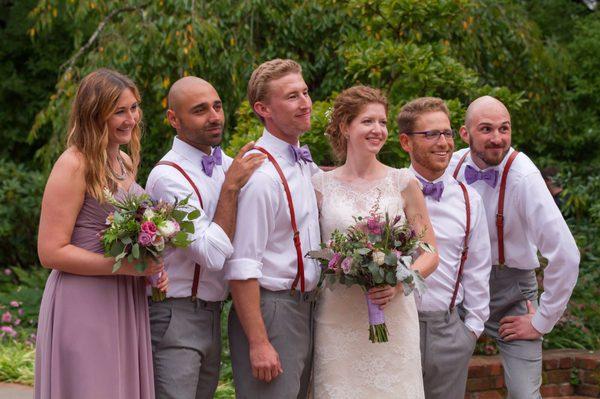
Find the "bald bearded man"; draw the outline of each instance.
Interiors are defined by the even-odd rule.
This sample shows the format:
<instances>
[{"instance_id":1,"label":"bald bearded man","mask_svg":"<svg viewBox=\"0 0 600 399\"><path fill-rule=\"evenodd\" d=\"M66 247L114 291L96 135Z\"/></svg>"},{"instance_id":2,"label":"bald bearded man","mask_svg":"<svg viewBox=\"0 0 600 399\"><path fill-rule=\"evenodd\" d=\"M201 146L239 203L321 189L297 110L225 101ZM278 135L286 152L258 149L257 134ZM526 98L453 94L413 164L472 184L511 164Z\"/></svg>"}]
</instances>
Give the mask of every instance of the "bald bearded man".
<instances>
[{"instance_id":1,"label":"bald bearded man","mask_svg":"<svg viewBox=\"0 0 600 399\"><path fill-rule=\"evenodd\" d=\"M499 100L485 95L471 103L467 111L465 123L460 130L461 137L470 147L454 154L449 168L458 180L465 182L479 193L483 200L491 243L493 265L490 276L490 316L485 325L486 334L496 339L503 359L504 373L509 398L516 399L540 398L543 335L549 333L564 311L577 280L579 260L578 248L538 169L526 155L511 148L511 118L507 109ZM538 289L535 269L540 266L537 254L538 250L549 261L544 270L543 291L538 301Z\"/></svg>"},{"instance_id":2,"label":"bald bearded man","mask_svg":"<svg viewBox=\"0 0 600 399\"><path fill-rule=\"evenodd\" d=\"M153 199L171 201L184 198L191 194L189 204L201 210L201 216L194 221L195 229L194 240L189 248L173 250L164 258L165 268L169 270L170 288L166 300L159 302L150 301L150 317L156 398L190 399L212 398L218 384L221 348L220 319L222 301L228 296L228 288L221 268L234 249L231 243L235 232L238 194L251 175L262 163L265 157L261 154L243 155L254 146L249 142L233 160L220 150L224 124L224 116L221 99L211 84L197 77L184 77L173 84L169 92L167 118L177 134L171 149L150 173L145 190Z\"/></svg>"}]
</instances>

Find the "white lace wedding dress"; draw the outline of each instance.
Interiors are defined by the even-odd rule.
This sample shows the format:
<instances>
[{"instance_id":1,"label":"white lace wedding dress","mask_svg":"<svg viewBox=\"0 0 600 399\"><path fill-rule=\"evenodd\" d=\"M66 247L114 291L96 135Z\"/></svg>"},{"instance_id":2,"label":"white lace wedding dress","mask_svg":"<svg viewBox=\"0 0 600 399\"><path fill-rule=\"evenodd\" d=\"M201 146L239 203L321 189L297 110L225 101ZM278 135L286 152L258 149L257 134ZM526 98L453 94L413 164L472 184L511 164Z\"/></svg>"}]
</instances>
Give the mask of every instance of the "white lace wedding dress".
<instances>
[{"instance_id":1,"label":"white lace wedding dress","mask_svg":"<svg viewBox=\"0 0 600 399\"><path fill-rule=\"evenodd\" d=\"M424 398L419 345L419 326L414 296L397 295L385 309L385 318L389 333L389 343L373 343L369 342L367 306L364 293L359 286L347 287L335 283L332 287L323 287L318 301L315 321L314 398L365 399L398 398L409 399ZM386 177L368 184L363 183L355 185L342 182L336 178L336 170L315 175L313 181L315 189L319 193L320 223L323 241L328 240L334 228L344 232L348 226L354 223L353 216L366 216L378 199L380 211L387 211L391 216L400 215L404 217L402 192L414 175L407 169L388 168Z\"/></svg>"}]
</instances>

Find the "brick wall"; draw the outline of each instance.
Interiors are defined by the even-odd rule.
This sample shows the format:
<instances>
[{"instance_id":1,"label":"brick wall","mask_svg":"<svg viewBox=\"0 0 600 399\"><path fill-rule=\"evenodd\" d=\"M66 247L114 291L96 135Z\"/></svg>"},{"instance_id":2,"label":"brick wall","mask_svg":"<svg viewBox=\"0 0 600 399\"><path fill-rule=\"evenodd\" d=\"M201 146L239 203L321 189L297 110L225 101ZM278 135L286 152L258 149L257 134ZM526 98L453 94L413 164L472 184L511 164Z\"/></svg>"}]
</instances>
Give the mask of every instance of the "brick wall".
<instances>
[{"instance_id":1,"label":"brick wall","mask_svg":"<svg viewBox=\"0 0 600 399\"><path fill-rule=\"evenodd\" d=\"M575 350L549 350L543 352L543 364L541 393L543 397L564 397L576 395L588 397L600 397L600 352L594 352ZM500 356L474 356L470 363L466 399L501 399L506 397L506 391L504 383L503 371Z\"/></svg>"}]
</instances>

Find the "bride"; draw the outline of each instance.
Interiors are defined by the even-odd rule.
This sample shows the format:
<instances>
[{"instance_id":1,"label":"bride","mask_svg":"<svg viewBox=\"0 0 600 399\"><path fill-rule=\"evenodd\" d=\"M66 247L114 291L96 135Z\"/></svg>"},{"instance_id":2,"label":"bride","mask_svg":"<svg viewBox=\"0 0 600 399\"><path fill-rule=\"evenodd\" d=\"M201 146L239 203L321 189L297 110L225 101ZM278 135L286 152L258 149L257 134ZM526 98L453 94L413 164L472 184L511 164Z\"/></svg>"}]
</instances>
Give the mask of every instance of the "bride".
<instances>
[{"instance_id":1,"label":"bride","mask_svg":"<svg viewBox=\"0 0 600 399\"><path fill-rule=\"evenodd\" d=\"M367 307L363 291L359 286L348 287L338 284L322 289L315 320L314 398L424 398L420 359L418 318L413 295L403 296L401 285L395 287L385 286L369 290L371 300L385 310L386 323L389 331L389 343L373 343L369 342ZM354 221L353 216L367 216L374 205L378 204L380 211L389 213L392 218L396 215L405 216L416 232L424 232L423 240L435 246L435 240L422 193L418 182L408 169L395 169L382 164L376 157L386 140L388 134L386 125L387 101L379 90L363 86L355 86L344 91L337 97L326 133L337 156L346 162L337 169L316 175L313 179L320 211L320 223L323 241L328 240L334 229L345 231ZM413 265L424 278L434 271L438 262L437 253L422 253Z\"/></svg>"}]
</instances>

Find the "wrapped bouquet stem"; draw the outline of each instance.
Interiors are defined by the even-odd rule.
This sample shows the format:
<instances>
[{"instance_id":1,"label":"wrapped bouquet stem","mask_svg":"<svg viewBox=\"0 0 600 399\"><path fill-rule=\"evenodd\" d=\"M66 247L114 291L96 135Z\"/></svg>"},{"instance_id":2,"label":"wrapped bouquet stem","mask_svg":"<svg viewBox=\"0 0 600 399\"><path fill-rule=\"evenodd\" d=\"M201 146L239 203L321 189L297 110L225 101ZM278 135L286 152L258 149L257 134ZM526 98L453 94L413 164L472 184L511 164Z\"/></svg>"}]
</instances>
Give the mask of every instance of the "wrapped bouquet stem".
<instances>
[{"instance_id":1,"label":"wrapped bouquet stem","mask_svg":"<svg viewBox=\"0 0 600 399\"><path fill-rule=\"evenodd\" d=\"M386 213L379 213L376 205L367 217L355 216L355 223L344 232L335 230L332 234L329 242L322 244L320 250L308 252L307 256L318 260L322 267L322 276L329 285L339 283L347 286L358 285L365 291L366 304L369 320L369 338L371 342L387 342L389 333L385 321L384 311L369 298L368 292L371 288L389 285L394 287L401 283L404 294L409 295L414 289L421 294L426 288L424 281L418 272L412 269L412 264L421 251L433 252L434 248L422 241L421 236L415 233L409 223L399 216L392 217Z\"/></svg>"}]
</instances>

